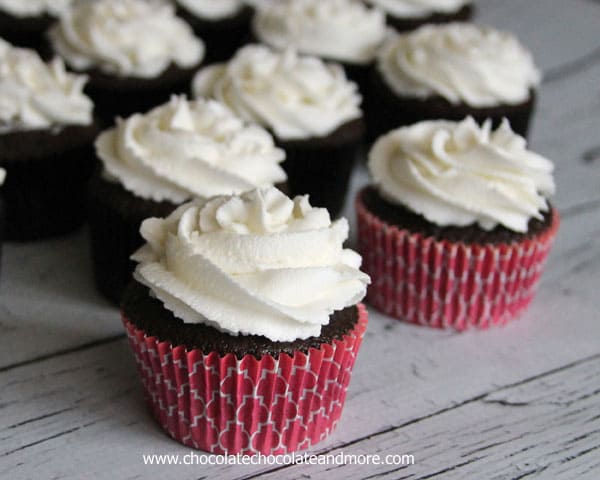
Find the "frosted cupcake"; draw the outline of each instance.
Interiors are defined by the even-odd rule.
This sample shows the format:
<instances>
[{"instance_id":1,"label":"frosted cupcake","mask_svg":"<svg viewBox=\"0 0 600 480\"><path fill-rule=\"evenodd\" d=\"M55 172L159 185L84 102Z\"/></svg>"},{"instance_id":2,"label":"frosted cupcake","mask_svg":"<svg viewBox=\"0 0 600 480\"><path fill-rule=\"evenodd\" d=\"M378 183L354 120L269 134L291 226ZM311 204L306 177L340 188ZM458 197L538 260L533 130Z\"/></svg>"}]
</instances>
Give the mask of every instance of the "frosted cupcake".
<instances>
[{"instance_id":1,"label":"frosted cupcake","mask_svg":"<svg viewBox=\"0 0 600 480\"><path fill-rule=\"evenodd\" d=\"M159 0L99 0L93 1L76 2L61 17L60 22L49 31L54 51L63 58L72 69L86 73L90 76L89 91L97 106L102 117L111 123L116 115L126 115L145 110L167 101L171 93L185 92L194 70L202 63L204 55L204 45L201 39L194 36L191 27L181 19L175 16L173 6Z\"/></svg>"},{"instance_id":2,"label":"frosted cupcake","mask_svg":"<svg viewBox=\"0 0 600 480\"><path fill-rule=\"evenodd\" d=\"M379 8L385 12L388 24L398 31L404 31L413 30L423 25L432 23L437 24L470 20L474 9L472 0L365 0L366 3Z\"/></svg>"},{"instance_id":3,"label":"frosted cupcake","mask_svg":"<svg viewBox=\"0 0 600 480\"><path fill-rule=\"evenodd\" d=\"M0 37L15 45L43 50L44 34L50 26L69 6L72 0L0 0Z\"/></svg>"},{"instance_id":4,"label":"frosted cupcake","mask_svg":"<svg viewBox=\"0 0 600 480\"><path fill-rule=\"evenodd\" d=\"M177 7L177 13L189 23L197 34L205 41L207 48L206 63L228 60L235 52L239 48L247 41L250 34L250 25L253 9L242 0L175 0Z\"/></svg>"},{"instance_id":5,"label":"frosted cupcake","mask_svg":"<svg viewBox=\"0 0 600 480\"><path fill-rule=\"evenodd\" d=\"M334 218L342 209L357 149L361 142L364 126L360 106L361 98L355 83L348 81L341 66L336 64L327 64L317 58L300 56L291 50L279 53L264 46L251 45L240 49L228 63L206 67L199 72L194 79L192 88L195 95L213 97L222 102L243 118L260 124L272 132L278 145L286 151L287 158L283 165L288 177L288 183L292 195L308 193L315 205L328 208Z\"/></svg>"},{"instance_id":6,"label":"frosted cupcake","mask_svg":"<svg viewBox=\"0 0 600 480\"><path fill-rule=\"evenodd\" d=\"M473 327L483 328L508 322L525 309L533 298L543 267L559 225L559 216L546 199L554 192L553 167L550 161L528 150L524 139L512 131L506 120L494 131L489 120L480 127L471 117L460 122L442 121L426 121L390 132L376 142L369 154L369 167L374 183L359 193L357 200L360 251L365 260L365 271L374 279L368 293L369 303L385 313L409 322L440 328L450 327L461 330Z\"/></svg>"},{"instance_id":7,"label":"frosted cupcake","mask_svg":"<svg viewBox=\"0 0 600 480\"><path fill-rule=\"evenodd\" d=\"M386 34L385 17L381 11L369 8L357 0L284 0L271 3L259 10L253 21L254 35L259 41L279 50L293 48L302 54L314 55L329 61L339 62L344 66L349 77L355 81L362 87L367 85L368 75L376 53Z\"/></svg>"},{"instance_id":8,"label":"frosted cupcake","mask_svg":"<svg viewBox=\"0 0 600 480\"><path fill-rule=\"evenodd\" d=\"M153 218L143 222L140 232L147 243L132 257L138 262L133 283L127 288L122 305L123 319L139 369L147 401L156 420L171 437L188 446L217 454L283 454L305 449L326 437L335 427L341 415L354 361L367 323L367 314L361 302L369 279L359 270L361 259L355 252L342 248L349 231L345 218L332 223L326 209L312 208L306 196L291 200L274 188L183 205L165 219Z\"/></svg>"},{"instance_id":9,"label":"frosted cupcake","mask_svg":"<svg viewBox=\"0 0 600 480\"><path fill-rule=\"evenodd\" d=\"M503 118L508 118L513 129L521 135L526 136L535 99L535 93L540 81L540 74L534 63L531 55L512 34L490 28L461 23L453 23L441 26L426 26L407 34L393 35L385 42L378 54L377 67L373 75L367 111L368 115L369 136L372 140L394 128L428 119L461 120L470 114L480 123L489 117L496 127Z\"/></svg>"},{"instance_id":10,"label":"frosted cupcake","mask_svg":"<svg viewBox=\"0 0 600 480\"><path fill-rule=\"evenodd\" d=\"M14 47L0 39L0 152L0 166L8 172L7 179L1 191L6 211L6 235L8 240L32 240L70 232L83 223L85 210L83 206L85 185L93 169L92 142L98 130L93 117L93 102L82 92L88 77L68 73L60 58L45 64L35 51Z\"/></svg>"},{"instance_id":11,"label":"frosted cupcake","mask_svg":"<svg viewBox=\"0 0 600 480\"><path fill-rule=\"evenodd\" d=\"M136 114L124 120L118 119L115 127L102 133L96 141L96 151L103 168L93 177L90 187L89 202L92 250L95 278L99 290L114 303L118 303L124 288L131 278L133 266L128 257L143 243L139 233L140 224L144 218L166 216L179 205L195 197L207 198L218 195L244 192L256 188L285 183L286 176L280 165L285 156L284 152L275 146L271 135L261 127L242 121L224 106L213 100L188 101L183 97L173 97L171 101L144 114Z\"/></svg>"}]
</instances>

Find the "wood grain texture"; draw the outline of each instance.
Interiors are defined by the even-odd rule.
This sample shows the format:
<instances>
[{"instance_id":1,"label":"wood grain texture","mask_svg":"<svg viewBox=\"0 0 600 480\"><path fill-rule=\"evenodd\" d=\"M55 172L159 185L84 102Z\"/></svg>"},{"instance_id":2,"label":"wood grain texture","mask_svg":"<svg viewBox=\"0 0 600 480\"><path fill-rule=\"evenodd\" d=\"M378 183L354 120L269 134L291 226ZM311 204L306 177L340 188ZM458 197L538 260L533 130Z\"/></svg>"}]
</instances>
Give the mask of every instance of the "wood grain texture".
<instances>
[{"instance_id":1,"label":"wood grain texture","mask_svg":"<svg viewBox=\"0 0 600 480\"><path fill-rule=\"evenodd\" d=\"M126 344L117 311L101 299L93 289L86 232L48 242L5 246L0 287L0 478L20 479L59 478L144 478L185 479L208 478L253 478L262 473L268 478L376 478L595 479L600 477L600 318L597 293L600 276L600 64L600 3L592 0L480 0L478 21L514 31L532 50L545 76L531 138L531 147L555 161L558 192L555 202L562 214L562 226L535 301L522 319L502 329L462 334L429 330L397 322L371 310L370 326L357 362L339 430L312 452L415 454L416 465L400 468L392 466L258 467L143 466L142 453L189 453L188 449L168 439L146 413L134 364ZM369 181L363 165L357 169L352 182L353 192ZM353 226L355 222L351 196L345 210Z\"/></svg>"}]
</instances>

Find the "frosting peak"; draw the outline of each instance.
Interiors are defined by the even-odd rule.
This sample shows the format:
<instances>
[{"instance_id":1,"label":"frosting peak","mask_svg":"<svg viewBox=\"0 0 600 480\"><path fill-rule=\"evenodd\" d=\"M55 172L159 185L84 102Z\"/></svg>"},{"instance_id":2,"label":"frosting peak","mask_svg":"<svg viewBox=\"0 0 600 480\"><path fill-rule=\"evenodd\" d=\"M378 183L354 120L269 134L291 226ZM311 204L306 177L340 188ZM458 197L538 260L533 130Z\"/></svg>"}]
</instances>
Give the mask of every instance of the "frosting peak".
<instances>
[{"instance_id":1,"label":"frosting peak","mask_svg":"<svg viewBox=\"0 0 600 480\"><path fill-rule=\"evenodd\" d=\"M282 50L289 47L294 47L301 53L314 55L334 60L360 64L366 64L373 60L376 50L384 38L386 32L385 17L381 11L367 8L364 4L355 0L283 0L270 4L259 11L254 20L254 31L261 41L275 48Z\"/></svg>"},{"instance_id":2,"label":"frosting peak","mask_svg":"<svg viewBox=\"0 0 600 480\"><path fill-rule=\"evenodd\" d=\"M435 13L445 13L447 14L454 13L461 9L464 5L468 4L472 0L367 0L367 2L383 10L393 16L403 18L408 18L423 17L431 15Z\"/></svg>"},{"instance_id":3,"label":"frosting peak","mask_svg":"<svg viewBox=\"0 0 600 480\"><path fill-rule=\"evenodd\" d=\"M143 78L153 78L164 72L172 63L181 68L191 68L199 64L204 55L204 43L198 38L194 37L191 27L182 20L175 16L173 5L157 0L97 0L77 2L61 15L60 22L51 29L50 35L55 51L63 57L69 65L78 70L97 68L110 74Z\"/></svg>"},{"instance_id":4,"label":"frosting peak","mask_svg":"<svg viewBox=\"0 0 600 480\"><path fill-rule=\"evenodd\" d=\"M176 0L178 4L197 17L204 19L218 21L235 15L243 8L244 4L242 0Z\"/></svg>"},{"instance_id":5,"label":"frosting peak","mask_svg":"<svg viewBox=\"0 0 600 480\"><path fill-rule=\"evenodd\" d=\"M153 293L165 306L186 323L205 323L233 335L244 334L263 335L274 341L289 341L320 335L321 326L327 324L331 313L357 303L364 297L370 278L359 270L361 259L357 253L342 248L349 231L345 218L332 223L326 210L311 207L305 196L291 200L275 189L249 191L241 196L218 197L209 201L198 201L181 206L165 219L152 218L144 221L140 231L147 243L131 257L139 263L135 272L136 279L150 288Z\"/></svg>"},{"instance_id":6,"label":"frosting peak","mask_svg":"<svg viewBox=\"0 0 600 480\"><path fill-rule=\"evenodd\" d=\"M501 104L517 104L526 101L530 95L530 90L539 84L540 74L535 66L531 55L511 33L465 23L451 23L444 25L426 25L410 33L391 35L384 43L378 54L378 68L387 83L398 95L423 98L438 95L455 104L463 102L474 107L483 107Z\"/></svg>"},{"instance_id":7,"label":"frosting peak","mask_svg":"<svg viewBox=\"0 0 600 480\"><path fill-rule=\"evenodd\" d=\"M526 232L530 218L542 218L541 213L549 209L546 197L554 193L553 166L550 161L526 149L526 140L513 132L506 120L493 132L490 120L480 126L470 117L460 122L442 121L426 121L392 131L378 140L369 154L369 170L381 194L392 202L403 204L429 221L442 226L464 226L476 223L485 231L500 225L517 232Z\"/></svg>"},{"instance_id":8,"label":"frosting peak","mask_svg":"<svg viewBox=\"0 0 600 480\"><path fill-rule=\"evenodd\" d=\"M48 63L44 63L35 51L14 47L0 38L0 131L8 131L50 128L54 126L73 125L89 125L92 121L93 102L82 92L88 77L67 72L63 62L57 58Z\"/></svg>"},{"instance_id":9,"label":"frosting peak","mask_svg":"<svg viewBox=\"0 0 600 480\"><path fill-rule=\"evenodd\" d=\"M326 136L343 124L362 115L359 105L361 100L356 84L347 80L342 67L335 64L327 64L314 57L302 57L292 50L279 53L259 45L251 45L241 48L229 62L204 68L196 76L193 83L193 91L196 96L214 97L248 121L254 121L273 131L277 137L284 140Z\"/></svg>"},{"instance_id":10,"label":"frosting peak","mask_svg":"<svg viewBox=\"0 0 600 480\"><path fill-rule=\"evenodd\" d=\"M48 14L54 16L58 16L71 5L72 0L0 0L0 10L7 12L11 15L21 18L42 16Z\"/></svg>"},{"instance_id":11,"label":"frosting peak","mask_svg":"<svg viewBox=\"0 0 600 480\"><path fill-rule=\"evenodd\" d=\"M213 100L200 99L190 102L184 97L174 96L170 102L157 107L145 114L135 114L124 120L118 118L116 127L101 133L96 142L97 154L103 163L106 176L121 183L124 187L140 197L157 201L168 200L174 203L180 203L192 197L207 198L216 195L239 193L258 187L265 187L286 181L286 175L279 164L285 157L284 152L276 147L270 134L259 126L246 123L221 104Z\"/></svg>"}]
</instances>

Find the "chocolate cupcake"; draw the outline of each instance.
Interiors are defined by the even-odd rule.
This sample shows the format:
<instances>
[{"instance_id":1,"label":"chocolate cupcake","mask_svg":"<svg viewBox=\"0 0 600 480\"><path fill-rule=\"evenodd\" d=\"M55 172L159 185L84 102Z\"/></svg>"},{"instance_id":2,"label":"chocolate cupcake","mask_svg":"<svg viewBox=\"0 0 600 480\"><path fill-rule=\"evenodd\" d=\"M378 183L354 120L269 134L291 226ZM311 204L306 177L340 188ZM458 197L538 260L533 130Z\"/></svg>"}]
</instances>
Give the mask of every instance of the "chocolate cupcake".
<instances>
[{"instance_id":1,"label":"chocolate cupcake","mask_svg":"<svg viewBox=\"0 0 600 480\"><path fill-rule=\"evenodd\" d=\"M241 48L228 63L206 67L198 73L193 82L193 91L196 96L211 96L224 103L246 120L257 122L270 130L275 137L276 143L286 151L286 160L283 165L288 175L288 184L292 195L309 194L314 205L328 208L333 217L339 215L343 206L357 149L361 142L363 134L363 121L360 106L361 98L355 83L348 81L341 66L336 64L327 64L317 58L300 56L290 49L279 54L265 46L252 45Z\"/></svg>"},{"instance_id":2,"label":"chocolate cupcake","mask_svg":"<svg viewBox=\"0 0 600 480\"><path fill-rule=\"evenodd\" d=\"M57 17L68 8L73 0L0 0L0 37L17 46L35 49L44 52L45 39L44 34Z\"/></svg>"},{"instance_id":3,"label":"chocolate cupcake","mask_svg":"<svg viewBox=\"0 0 600 480\"><path fill-rule=\"evenodd\" d=\"M165 219L152 218L143 222L140 232L147 242L132 258L136 260L135 282L127 289L122 305L123 320L136 358L149 407L158 422L169 435L185 445L217 454L283 454L305 449L326 437L339 421L354 361L367 323L367 312L361 304L369 278L359 270L361 256L342 247L349 230L345 218L332 223L326 210L311 207L306 196L291 200L275 188L184 204Z\"/></svg>"},{"instance_id":4,"label":"chocolate cupcake","mask_svg":"<svg viewBox=\"0 0 600 480\"><path fill-rule=\"evenodd\" d=\"M454 23L446 25L422 27L411 33L390 36L379 51L377 63L372 75L372 83L366 110L367 114L370 141L394 128L429 119L461 120L467 116L472 116L480 123L489 118L494 126L498 126L503 118L508 118L513 129L522 136L526 136L535 99L535 92L540 80L540 74L533 62L531 55L512 34L484 27L461 23Z\"/></svg>"},{"instance_id":5,"label":"chocolate cupcake","mask_svg":"<svg viewBox=\"0 0 600 480\"><path fill-rule=\"evenodd\" d=\"M77 2L61 16L60 22L51 29L49 34L54 51L62 57L71 68L89 74L90 80L87 90L97 106L98 112L107 123L112 123L116 115L126 116L136 112L143 111L167 101L172 93L181 93L185 91L194 71L200 64L204 56L204 45L201 39L194 36L190 26L174 15L174 6L158 0L98 0L91 2Z\"/></svg>"},{"instance_id":6,"label":"chocolate cupcake","mask_svg":"<svg viewBox=\"0 0 600 480\"><path fill-rule=\"evenodd\" d=\"M407 31L416 29L426 24L438 24L461 21L467 21L471 19L474 9L472 0L365 0L366 3L381 9L385 12L388 24L398 31Z\"/></svg>"},{"instance_id":7,"label":"chocolate cupcake","mask_svg":"<svg viewBox=\"0 0 600 480\"><path fill-rule=\"evenodd\" d=\"M169 103L158 107L145 114L136 114L124 120L118 119L116 127L101 133L96 142L96 151L103 168L94 175L89 190L89 210L93 267L97 287L111 302L118 303L125 287L130 280L134 265L128 258L143 243L139 233L139 225L145 218L166 216L180 204L196 197L206 198L222 194L240 193L258 187L269 186L285 182L286 176L279 164L284 158L284 152L276 147L270 134L260 127L245 123L216 101L206 100L187 101L184 97L173 97Z\"/></svg>"},{"instance_id":8,"label":"chocolate cupcake","mask_svg":"<svg viewBox=\"0 0 600 480\"><path fill-rule=\"evenodd\" d=\"M45 64L36 52L27 49L15 48L0 39L0 62L3 68L0 77L0 166L7 171L7 178L1 192L6 212L6 239L21 241L38 239L69 232L83 224L85 210L82 206L84 197L85 184L93 168L93 156L92 143L98 131L98 125L94 122L92 101L82 93L86 80L85 76L68 73L59 58Z\"/></svg>"},{"instance_id":9,"label":"chocolate cupcake","mask_svg":"<svg viewBox=\"0 0 600 480\"><path fill-rule=\"evenodd\" d=\"M554 192L553 163L526 149L526 140L514 133L506 120L493 132L489 119L480 127L471 117L460 122L442 121L426 121L390 132L376 142L369 154L369 168L375 184L359 193L357 200L360 251L365 260L365 271L374 279L368 293L369 303L387 314L409 322L440 328L451 327L458 330L474 327L483 328L508 322L525 309L532 299L559 224L558 212L548 204L547 196Z\"/></svg>"},{"instance_id":10,"label":"chocolate cupcake","mask_svg":"<svg viewBox=\"0 0 600 480\"><path fill-rule=\"evenodd\" d=\"M356 0L284 0L271 3L259 10L253 21L254 36L261 42L281 51L292 47L302 54L314 55L328 61L335 61L343 65L349 78L358 83L363 94L367 91L370 68L374 61L377 49L383 41L386 33L385 16L380 10L367 8L363 3Z\"/></svg>"},{"instance_id":11,"label":"chocolate cupcake","mask_svg":"<svg viewBox=\"0 0 600 480\"><path fill-rule=\"evenodd\" d=\"M250 24L253 13L253 9L242 0L175 0L177 7L177 13L189 23L197 34L205 41L207 48L205 63L209 63L228 60L249 38L250 32Z\"/></svg>"}]
</instances>

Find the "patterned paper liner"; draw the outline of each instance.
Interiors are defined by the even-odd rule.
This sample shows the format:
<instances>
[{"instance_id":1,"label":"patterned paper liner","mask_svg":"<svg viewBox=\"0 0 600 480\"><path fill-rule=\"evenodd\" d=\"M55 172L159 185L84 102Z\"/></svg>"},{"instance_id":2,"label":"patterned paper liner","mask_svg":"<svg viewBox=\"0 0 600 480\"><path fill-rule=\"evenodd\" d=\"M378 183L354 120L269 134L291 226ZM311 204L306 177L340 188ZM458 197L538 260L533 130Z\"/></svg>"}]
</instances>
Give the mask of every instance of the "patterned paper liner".
<instances>
[{"instance_id":1,"label":"patterned paper liner","mask_svg":"<svg viewBox=\"0 0 600 480\"><path fill-rule=\"evenodd\" d=\"M359 317L356 326L340 340L309 350L308 354L298 351L292 357L283 353L277 358L266 354L259 360L251 354L238 359L232 354L221 357L215 352L204 354L198 349L190 350L147 336L123 315L123 320L141 377L147 402L156 420L171 437L188 446L216 454L279 455L305 449L327 437L334 429L340 418L352 370L368 321L366 307L358 304Z\"/></svg>"},{"instance_id":2,"label":"patterned paper liner","mask_svg":"<svg viewBox=\"0 0 600 480\"><path fill-rule=\"evenodd\" d=\"M494 325L504 324L518 316L531 302L560 223L558 212L554 209L552 226L537 237L510 244L474 245L441 241L389 225L368 211L362 200L363 191L358 194L356 201L358 220L359 250L363 258L363 270L371 276L372 281L367 294L367 302L390 316L413 323L438 328L453 328L459 331L474 327L484 329Z\"/></svg>"}]
</instances>

